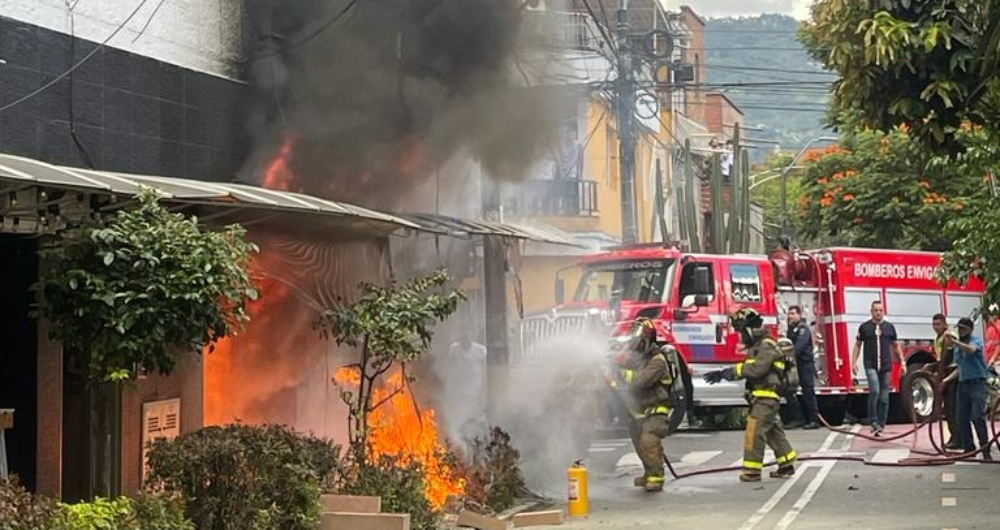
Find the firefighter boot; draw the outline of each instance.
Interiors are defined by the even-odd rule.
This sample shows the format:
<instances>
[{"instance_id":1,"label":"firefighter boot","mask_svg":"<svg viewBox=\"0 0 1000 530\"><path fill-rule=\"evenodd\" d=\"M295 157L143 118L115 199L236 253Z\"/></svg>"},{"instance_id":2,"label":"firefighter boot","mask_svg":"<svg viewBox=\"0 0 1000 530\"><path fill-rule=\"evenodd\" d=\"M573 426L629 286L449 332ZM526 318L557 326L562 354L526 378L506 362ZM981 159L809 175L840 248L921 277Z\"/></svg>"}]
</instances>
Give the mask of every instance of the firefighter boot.
<instances>
[{"instance_id":1,"label":"firefighter boot","mask_svg":"<svg viewBox=\"0 0 1000 530\"><path fill-rule=\"evenodd\" d=\"M757 472L753 472L743 471L738 478L742 482L761 482L761 475Z\"/></svg>"},{"instance_id":2,"label":"firefighter boot","mask_svg":"<svg viewBox=\"0 0 1000 530\"><path fill-rule=\"evenodd\" d=\"M664 479L662 475L660 476L652 475L647 477L644 485L646 492L659 492L663 491Z\"/></svg>"},{"instance_id":3,"label":"firefighter boot","mask_svg":"<svg viewBox=\"0 0 1000 530\"><path fill-rule=\"evenodd\" d=\"M633 484L636 487L643 487L646 485L647 481L647 476L645 475L641 475L643 476L639 476L634 479Z\"/></svg>"},{"instance_id":4,"label":"firefighter boot","mask_svg":"<svg viewBox=\"0 0 1000 530\"><path fill-rule=\"evenodd\" d=\"M790 465L781 466L775 471L770 472L769 477L774 478L787 479L794 475L795 471L794 466Z\"/></svg>"}]
</instances>

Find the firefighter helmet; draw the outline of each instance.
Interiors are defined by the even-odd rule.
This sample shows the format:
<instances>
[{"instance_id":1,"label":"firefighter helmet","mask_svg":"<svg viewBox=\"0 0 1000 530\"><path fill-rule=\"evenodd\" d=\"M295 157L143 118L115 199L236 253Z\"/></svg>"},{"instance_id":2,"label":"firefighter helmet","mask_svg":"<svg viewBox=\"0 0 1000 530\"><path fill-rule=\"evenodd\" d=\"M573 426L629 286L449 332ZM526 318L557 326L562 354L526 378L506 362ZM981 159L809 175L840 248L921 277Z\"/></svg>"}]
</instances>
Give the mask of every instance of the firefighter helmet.
<instances>
[{"instance_id":1,"label":"firefighter helmet","mask_svg":"<svg viewBox=\"0 0 1000 530\"><path fill-rule=\"evenodd\" d=\"M751 308L744 308L739 310L730 317L730 322L734 330L739 332L743 343L747 346L753 346L762 337L766 334L763 319L757 311Z\"/></svg>"},{"instance_id":2,"label":"firefighter helmet","mask_svg":"<svg viewBox=\"0 0 1000 530\"><path fill-rule=\"evenodd\" d=\"M651 319L644 317L640 317L635 320L630 329L629 338L629 349L637 351L645 351L655 342L657 331L655 325Z\"/></svg>"}]
</instances>

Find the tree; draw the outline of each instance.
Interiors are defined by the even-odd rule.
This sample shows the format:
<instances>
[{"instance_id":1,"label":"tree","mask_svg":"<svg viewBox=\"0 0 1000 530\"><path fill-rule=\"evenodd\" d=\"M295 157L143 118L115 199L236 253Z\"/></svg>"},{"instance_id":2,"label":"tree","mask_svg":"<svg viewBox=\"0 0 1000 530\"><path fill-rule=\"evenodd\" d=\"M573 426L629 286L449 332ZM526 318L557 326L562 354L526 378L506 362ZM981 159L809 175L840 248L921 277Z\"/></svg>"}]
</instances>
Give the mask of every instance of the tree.
<instances>
[{"instance_id":1,"label":"tree","mask_svg":"<svg viewBox=\"0 0 1000 530\"><path fill-rule=\"evenodd\" d=\"M365 283L361 287L361 297L354 303L323 311L316 324L325 338L333 338L337 344L359 349L360 360L344 367L338 372L347 376L334 379L341 385L341 397L349 409L349 435L351 448L359 462L364 462L368 448L369 418L374 411L397 395L405 391L414 378L406 373L406 364L417 359L429 348L432 337L431 325L436 321L442 321L454 312L465 296L461 291L431 292L442 287L450 280L447 273L441 270L431 275L400 285L394 283L386 287ZM395 387L386 392L378 392L385 382L384 376L397 367L401 374Z\"/></svg>"},{"instance_id":2,"label":"tree","mask_svg":"<svg viewBox=\"0 0 1000 530\"><path fill-rule=\"evenodd\" d=\"M955 154L965 147L958 138L963 122L996 127L1000 97L1000 83L996 77L1000 42L1000 0L944 0L933 2L914 0L876 0L865 2L841 0L818 0L813 4L811 19L800 29L800 37L812 58L842 76L834 85L831 120L834 125L856 124L886 131L900 125L908 126L912 134L924 144L940 153Z\"/></svg>"},{"instance_id":3,"label":"tree","mask_svg":"<svg viewBox=\"0 0 1000 530\"><path fill-rule=\"evenodd\" d=\"M899 128L889 133L862 131L845 137L842 146L835 146L811 156L805 173L800 208L801 225L805 235L811 237L836 237L843 243L872 247L929 250L947 250L953 240L939 228L950 220L968 215L967 205L982 187L981 171L977 173L971 166L932 155ZM963 145L971 145L977 134L969 132L959 138ZM981 153L980 148L972 146L972 153Z\"/></svg>"},{"instance_id":4,"label":"tree","mask_svg":"<svg viewBox=\"0 0 1000 530\"><path fill-rule=\"evenodd\" d=\"M68 230L42 251L49 268L34 287L40 296L38 313L53 322L52 336L68 350L86 357L92 377L120 381L133 377L138 366L149 372L171 373L180 351L198 350L238 331L248 319L245 309L247 301L258 297L249 273L249 264L256 247L245 239L245 230L235 224L220 231L204 230L195 218L169 212L149 189L138 194L138 208L121 212L87 226Z\"/></svg>"}]
</instances>

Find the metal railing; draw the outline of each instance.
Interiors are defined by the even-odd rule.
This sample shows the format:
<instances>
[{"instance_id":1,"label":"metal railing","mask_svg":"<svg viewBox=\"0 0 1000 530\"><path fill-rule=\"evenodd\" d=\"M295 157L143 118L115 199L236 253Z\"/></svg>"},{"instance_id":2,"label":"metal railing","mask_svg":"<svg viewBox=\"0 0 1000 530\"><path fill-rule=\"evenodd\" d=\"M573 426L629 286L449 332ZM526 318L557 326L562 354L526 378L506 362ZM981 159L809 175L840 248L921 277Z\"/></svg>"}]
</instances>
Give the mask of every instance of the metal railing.
<instances>
[{"instance_id":1,"label":"metal railing","mask_svg":"<svg viewBox=\"0 0 1000 530\"><path fill-rule=\"evenodd\" d=\"M598 212L597 182L589 180L577 180L528 180L520 185L516 196L509 196L505 202L505 210L513 216L532 217L592 216Z\"/></svg>"},{"instance_id":2,"label":"metal railing","mask_svg":"<svg viewBox=\"0 0 1000 530\"><path fill-rule=\"evenodd\" d=\"M595 23L588 15L580 13L545 11L527 11L524 15L522 33L530 44L550 48L564 48L580 50L599 50L601 42L598 37L600 33Z\"/></svg>"}]
</instances>

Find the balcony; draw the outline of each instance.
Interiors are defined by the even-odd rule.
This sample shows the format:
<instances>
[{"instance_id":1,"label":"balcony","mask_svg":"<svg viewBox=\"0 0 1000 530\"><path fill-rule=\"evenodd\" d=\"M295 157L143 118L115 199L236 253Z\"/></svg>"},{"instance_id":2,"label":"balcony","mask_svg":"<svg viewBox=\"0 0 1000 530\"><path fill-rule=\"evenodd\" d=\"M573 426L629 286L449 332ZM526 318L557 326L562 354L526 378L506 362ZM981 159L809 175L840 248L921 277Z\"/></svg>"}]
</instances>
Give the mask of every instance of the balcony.
<instances>
[{"instance_id":1,"label":"balcony","mask_svg":"<svg viewBox=\"0 0 1000 530\"><path fill-rule=\"evenodd\" d=\"M597 186L594 180L529 180L521 184L513 194L509 195L504 202L505 213L515 217L566 217L595 216L598 211Z\"/></svg>"},{"instance_id":2,"label":"balcony","mask_svg":"<svg viewBox=\"0 0 1000 530\"><path fill-rule=\"evenodd\" d=\"M587 14L579 13L547 11L525 11L523 20L522 35L527 39L529 44L545 48L567 49L589 51L596 51L602 49L602 43L599 37L600 33L595 23Z\"/></svg>"}]
</instances>

